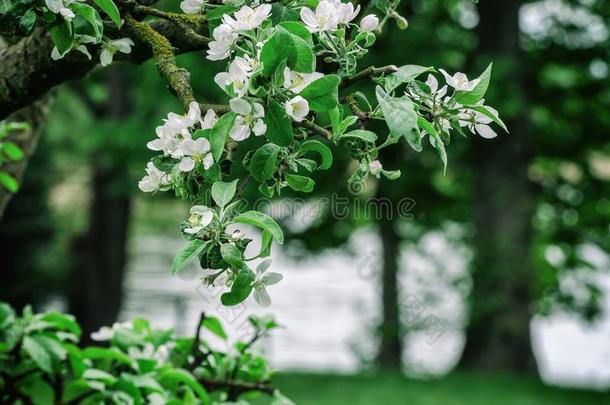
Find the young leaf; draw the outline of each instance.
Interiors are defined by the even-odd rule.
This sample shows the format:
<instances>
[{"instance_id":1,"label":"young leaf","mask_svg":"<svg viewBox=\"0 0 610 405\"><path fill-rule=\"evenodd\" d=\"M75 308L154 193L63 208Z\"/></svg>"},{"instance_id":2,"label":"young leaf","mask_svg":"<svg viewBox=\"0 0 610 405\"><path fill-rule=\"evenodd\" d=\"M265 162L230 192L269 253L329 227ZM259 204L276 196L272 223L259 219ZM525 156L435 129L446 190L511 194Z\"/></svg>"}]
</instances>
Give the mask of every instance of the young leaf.
<instances>
[{"instance_id":1,"label":"young leaf","mask_svg":"<svg viewBox=\"0 0 610 405\"><path fill-rule=\"evenodd\" d=\"M326 170L331 167L333 160L333 156L331 151L326 145L319 141L311 139L302 142L300 150L304 152L311 151L315 152L319 154L322 160L321 164L318 167L319 170Z\"/></svg>"},{"instance_id":2,"label":"young leaf","mask_svg":"<svg viewBox=\"0 0 610 405\"><path fill-rule=\"evenodd\" d=\"M212 316L210 317L205 317L202 323L202 326L207 329L214 334L224 340L226 340L228 337L222 326L222 325L218 318Z\"/></svg>"},{"instance_id":3,"label":"young leaf","mask_svg":"<svg viewBox=\"0 0 610 405\"><path fill-rule=\"evenodd\" d=\"M248 211L241 214L234 218L234 222L247 224L255 226L261 229L270 233L278 243L283 244L284 238L283 232L280 227L275 220L266 214L258 211Z\"/></svg>"},{"instance_id":4,"label":"young leaf","mask_svg":"<svg viewBox=\"0 0 610 405\"><path fill-rule=\"evenodd\" d=\"M47 350L45 346L34 336L26 336L23 340L23 347L26 352L38 367L49 374L53 372L52 361L51 355Z\"/></svg>"},{"instance_id":5,"label":"young leaf","mask_svg":"<svg viewBox=\"0 0 610 405\"><path fill-rule=\"evenodd\" d=\"M101 40L103 32L103 26L101 18L95 9L89 5L77 2L73 2L71 6L74 11L79 15L81 15L89 24L92 27L95 34L95 37L98 41Z\"/></svg>"},{"instance_id":6,"label":"young leaf","mask_svg":"<svg viewBox=\"0 0 610 405\"><path fill-rule=\"evenodd\" d=\"M116 26L120 28L122 24L120 13L118 9L113 0L93 0L99 8L106 13L115 24Z\"/></svg>"},{"instance_id":7,"label":"young leaf","mask_svg":"<svg viewBox=\"0 0 610 405\"><path fill-rule=\"evenodd\" d=\"M486 92L490 82L491 73L493 64L490 64L482 74L478 78L479 82L472 91L457 91L454 97L457 102L463 105L476 105L484 96Z\"/></svg>"},{"instance_id":8,"label":"young leaf","mask_svg":"<svg viewBox=\"0 0 610 405\"><path fill-rule=\"evenodd\" d=\"M237 247L228 243L224 243L226 244L221 244L220 249L221 255L224 261L228 264L234 269L240 269L244 266L242 254Z\"/></svg>"},{"instance_id":9,"label":"young leaf","mask_svg":"<svg viewBox=\"0 0 610 405\"><path fill-rule=\"evenodd\" d=\"M252 284L255 278L255 274L251 270L245 267L240 269L231 286L231 291L221 294L221 301L223 305L230 306L236 305L244 301L250 294L252 290Z\"/></svg>"},{"instance_id":10,"label":"young leaf","mask_svg":"<svg viewBox=\"0 0 610 405\"><path fill-rule=\"evenodd\" d=\"M444 165L444 173L446 172L447 164L447 156L444 144L440 136L432 124L422 117L418 117L418 123L419 127L429 134L433 140L433 145L439 154Z\"/></svg>"},{"instance_id":11,"label":"young leaf","mask_svg":"<svg viewBox=\"0 0 610 405\"><path fill-rule=\"evenodd\" d=\"M219 161L223 151L229 133L233 125L236 115L237 114L230 112L232 113L227 113L221 116L211 130L209 136L209 140L211 148L211 152L215 162Z\"/></svg>"},{"instance_id":12,"label":"young leaf","mask_svg":"<svg viewBox=\"0 0 610 405\"><path fill-rule=\"evenodd\" d=\"M404 83L408 83L410 82L420 75L426 72L435 70L431 67L427 67L415 65L406 65L400 67L397 71L387 76L385 80L385 88L388 93L395 89L397 87Z\"/></svg>"},{"instance_id":13,"label":"young leaf","mask_svg":"<svg viewBox=\"0 0 610 405\"><path fill-rule=\"evenodd\" d=\"M363 130L354 130L344 134L339 139L343 141L346 140L350 140L357 139L366 142L374 144L377 139L377 135L371 131Z\"/></svg>"},{"instance_id":14,"label":"young leaf","mask_svg":"<svg viewBox=\"0 0 610 405\"><path fill-rule=\"evenodd\" d=\"M279 25L270 39L266 41L261 50L260 58L263 66L263 75L268 76L272 75L282 60L286 60L288 66L293 66L297 56L297 51L291 34Z\"/></svg>"},{"instance_id":15,"label":"young leaf","mask_svg":"<svg viewBox=\"0 0 610 405\"><path fill-rule=\"evenodd\" d=\"M180 271L189 263L193 260L197 258L198 254L209 244L209 241L203 241L199 239L196 239L191 241L174 257L172 265L172 275L176 274Z\"/></svg>"},{"instance_id":16,"label":"young leaf","mask_svg":"<svg viewBox=\"0 0 610 405\"><path fill-rule=\"evenodd\" d=\"M296 51L296 55L295 62L289 66L293 70L298 72L307 73L312 73L315 69L315 64L316 60L312 50L312 46L308 44L305 40L298 36L291 34L295 47Z\"/></svg>"},{"instance_id":17,"label":"young leaf","mask_svg":"<svg viewBox=\"0 0 610 405\"><path fill-rule=\"evenodd\" d=\"M237 179L228 183L226 182L218 181L213 184L211 190L212 197L214 201L221 209L225 207L233 198L235 196L237 183Z\"/></svg>"},{"instance_id":18,"label":"young leaf","mask_svg":"<svg viewBox=\"0 0 610 405\"><path fill-rule=\"evenodd\" d=\"M54 44L57 48L60 54L63 54L70 49L73 39L73 32L71 26L66 22L60 22L59 24L51 26L49 30L51 38Z\"/></svg>"},{"instance_id":19,"label":"young leaf","mask_svg":"<svg viewBox=\"0 0 610 405\"><path fill-rule=\"evenodd\" d=\"M8 173L0 171L0 184L4 186L9 192L16 193L19 189L19 185L16 179Z\"/></svg>"},{"instance_id":20,"label":"young leaf","mask_svg":"<svg viewBox=\"0 0 610 405\"><path fill-rule=\"evenodd\" d=\"M312 191L315 185L315 181L308 177L299 175L291 174L285 174L285 178L290 188L296 191L301 191L307 193Z\"/></svg>"},{"instance_id":21,"label":"young leaf","mask_svg":"<svg viewBox=\"0 0 610 405\"><path fill-rule=\"evenodd\" d=\"M279 24L279 25L292 34L301 38L308 44L313 47L314 43L313 42L313 38L311 33L301 22L295 21L285 21Z\"/></svg>"},{"instance_id":22,"label":"young leaf","mask_svg":"<svg viewBox=\"0 0 610 405\"><path fill-rule=\"evenodd\" d=\"M291 122L284 108L276 101L272 99L267 107L265 121L267 128L265 134L269 141L281 146L286 146L292 142L294 135Z\"/></svg>"},{"instance_id":23,"label":"young leaf","mask_svg":"<svg viewBox=\"0 0 610 405\"><path fill-rule=\"evenodd\" d=\"M340 82L340 78L336 75L327 75L311 83L300 92L301 96L305 98L309 103L310 109L317 112L322 112L331 110L338 105L338 86Z\"/></svg>"},{"instance_id":24,"label":"young leaf","mask_svg":"<svg viewBox=\"0 0 610 405\"><path fill-rule=\"evenodd\" d=\"M268 231L264 230L262 233L261 247L258 256L262 258L267 257L270 255L273 238L273 235Z\"/></svg>"},{"instance_id":25,"label":"young leaf","mask_svg":"<svg viewBox=\"0 0 610 405\"><path fill-rule=\"evenodd\" d=\"M395 98L389 95L378 85L376 88L376 95L387 124L390 130L390 136L397 138L404 137L415 151L419 152L422 150L421 139L417 122L418 116L414 108L413 102L407 98Z\"/></svg>"},{"instance_id":26,"label":"young leaf","mask_svg":"<svg viewBox=\"0 0 610 405\"><path fill-rule=\"evenodd\" d=\"M17 161L22 159L24 155L23 151L14 143L12 142L5 142L0 145L0 149L10 160Z\"/></svg>"},{"instance_id":27,"label":"young leaf","mask_svg":"<svg viewBox=\"0 0 610 405\"><path fill-rule=\"evenodd\" d=\"M501 120L499 116L495 114L487 108L484 106L470 106L469 109L476 111L488 117L489 118L507 132L509 132L507 128L505 123Z\"/></svg>"},{"instance_id":28,"label":"young leaf","mask_svg":"<svg viewBox=\"0 0 610 405\"><path fill-rule=\"evenodd\" d=\"M262 183L266 180L272 177L276 167L277 158L280 148L276 145L269 143L260 147L253 155L250 161L249 168L251 175L252 173L253 178Z\"/></svg>"}]
</instances>

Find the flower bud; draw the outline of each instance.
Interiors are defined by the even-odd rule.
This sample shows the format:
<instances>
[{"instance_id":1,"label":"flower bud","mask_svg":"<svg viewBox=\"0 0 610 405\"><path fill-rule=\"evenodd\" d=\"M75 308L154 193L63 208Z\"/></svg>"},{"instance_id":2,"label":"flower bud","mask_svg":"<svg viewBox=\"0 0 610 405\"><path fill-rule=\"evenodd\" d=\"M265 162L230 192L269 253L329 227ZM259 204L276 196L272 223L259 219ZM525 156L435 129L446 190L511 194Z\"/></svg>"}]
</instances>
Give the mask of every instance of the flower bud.
<instances>
[{"instance_id":1,"label":"flower bud","mask_svg":"<svg viewBox=\"0 0 610 405\"><path fill-rule=\"evenodd\" d=\"M240 241L243 237L244 235L238 230L237 230L233 232L231 236L231 240L235 242Z\"/></svg>"},{"instance_id":2,"label":"flower bud","mask_svg":"<svg viewBox=\"0 0 610 405\"><path fill-rule=\"evenodd\" d=\"M391 15L392 18L394 18L399 29L403 30L407 29L409 24L408 23L407 19L394 11Z\"/></svg>"},{"instance_id":3,"label":"flower bud","mask_svg":"<svg viewBox=\"0 0 610 405\"><path fill-rule=\"evenodd\" d=\"M379 23L379 19L377 16L373 14L369 14L362 19L359 26L360 26L360 30L363 32L371 32L375 31L378 27Z\"/></svg>"},{"instance_id":4,"label":"flower bud","mask_svg":"<svg viewBox=\"0 0 610 405\"><path fill-rule=\"evenodd\" d=\"M369 171L372 175L377 176L381 173L382 169L382 165L379 160L374 160L369 163Z\"/></svg>"}]
</instances>

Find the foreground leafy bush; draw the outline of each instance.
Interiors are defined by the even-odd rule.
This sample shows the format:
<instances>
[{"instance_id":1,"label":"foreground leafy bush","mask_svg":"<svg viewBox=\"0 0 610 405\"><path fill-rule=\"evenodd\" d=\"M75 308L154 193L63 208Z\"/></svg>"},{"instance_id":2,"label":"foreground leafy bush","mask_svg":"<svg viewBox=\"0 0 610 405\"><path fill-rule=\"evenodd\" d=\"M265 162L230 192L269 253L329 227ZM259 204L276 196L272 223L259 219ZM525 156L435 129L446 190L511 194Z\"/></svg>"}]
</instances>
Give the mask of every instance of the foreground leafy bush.
<instances>
[{"instance_id":1,"label":"foreground leafy bush","mask_svg":"<svg viewBox=\"0 0 610 405\"><path fill-rule=\"evenodd\" d=\"M272 373L263 357L252 353L252 344L278 325L272 319L250 317L253 334L247 341L236 343L231 353L215 350L204 337L205 333L225 341L227 337L218 318L202 316L194 337L176 337L172 330L153 329L145 319L135 319L131 322L102 328L91 337L104 342L104 346L78 347L81 329L72 316L55 312L35 314L27 307L19 317L9 305L0 303L0 404L97 404L101 403L124 404L221 404L267 394L276 405L291 403L268 383Z\"/></svg>"}]
</instances>

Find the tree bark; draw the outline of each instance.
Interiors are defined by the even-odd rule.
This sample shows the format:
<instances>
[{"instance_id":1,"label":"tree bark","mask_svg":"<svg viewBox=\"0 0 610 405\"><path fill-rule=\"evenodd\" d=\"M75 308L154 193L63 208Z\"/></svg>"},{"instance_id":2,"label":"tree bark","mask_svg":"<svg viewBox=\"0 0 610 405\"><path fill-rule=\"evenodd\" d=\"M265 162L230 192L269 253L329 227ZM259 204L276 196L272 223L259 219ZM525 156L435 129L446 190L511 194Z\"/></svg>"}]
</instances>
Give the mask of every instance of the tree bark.
<instances>
[{"instance_id":1,"label":"tree bark","mask_svg":"<svg viewBox=\"0 0 610 405\"><path fill-rule=\"evenodd\" d=\"M72 248L76 260L71 275L72 284L69 295L70 312L74 314L82 325L84 342L90 341L90 333L105 325L109 325L116 321L121 307L122 299L124 273L127 255L128 226L131 207L131 197L117 186L117 181L123 177L127 171L127 164L123 161L103 162L99 159L94 159L93 165L92 194L92 202L89 215L90 221L87 233L74 241ZM113 66L108 75L108 85L110 92L109 102L106 111L107 118L118 120L125 118L129 111L129 105L126 94L124 73L120 66Z\"/></svg>"},{"instance_id":2,"label":"tree bark","mask_svg":"<svg viewBox=\"0 0 610 405\"><path fill-rule=\"evenodd\" d=\"M490 370L532 371L535 365L530 345L530 310L533 269L530 256L530 248L532 237L531 221L534 206L531 188L526 176L528 161L525 115L523 111L506 122L511 133L502 135L492 141L477 140L473 149L473 169L475 173L475 228L474 245L476 252L472 270L473 285L470 322L466 334L466 343L459 367ZM509 92L524 93L521 86L518 14L521 0L503 0L491 2L479 2L480 22L478 29L481 54L496 60L504 67L511 66L510 72L501 78L493 80L494 92L506 96Z\"/></svg>"}]
</instances>

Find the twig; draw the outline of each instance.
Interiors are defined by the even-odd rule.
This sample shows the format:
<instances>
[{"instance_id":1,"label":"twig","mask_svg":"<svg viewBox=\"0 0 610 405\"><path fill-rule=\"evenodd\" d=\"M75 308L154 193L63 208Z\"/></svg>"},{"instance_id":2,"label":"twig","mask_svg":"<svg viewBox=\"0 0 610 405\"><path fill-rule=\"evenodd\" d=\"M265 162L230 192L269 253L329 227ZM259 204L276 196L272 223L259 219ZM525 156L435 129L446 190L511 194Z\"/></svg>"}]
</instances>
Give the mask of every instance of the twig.
<instances>
[{"instance_id":1,"label":"twig","mask_svg":"<svg viewBox=\"0 0 610 405\"><path fill-rule=\"evenodd\" d=\"M328 139L328 140L332 140L333 136L332 132L310 121L305 120L297 124L300 126L318 134Z\"/></svg>"},{"instance_id":2,"label":"twig","mask_svg":"<svg viewBox=\"0 0 610 405\"><path fill-rule=\"evenodd\" d=\"M164 77L173 93L177 96L186 109L190 103L195 100L192 87L190 83L190 75L188 71L177 66L173 49L169 40L158 32L154 30L151 26L137 21L131 17L126 17L126 23L127 29L137 38L141 41L146 43L150 46L156 66L162 76Z\"/></svg>"},{"instance_id":3,"label":"twig","mask_svg":"<svg viewBox=\"0 0 610 405\"><path fill-rule=\"evenodd\" d=\"M206 16L202 15L192 15L169 12L162 11L149 5L143 5L133 0L119 0L118 3L123 7L120 7L128 11L134 16L151 16L160 18L182 24L188 24L198 27L206 21Z\"/></svg>"},{"instance_id":4,"label":"twig","mask_svg":"<svg viewBox=\"0 0 610 405\"><path fill-rule=\"evenodd\" d=\"M345 98L349 107L352 112L361 122L366 121L369 117L368 113L363 111L358 107L357 100L351 95L350 95Z\"/></svg>"},{"instance_id":5,"label":"twig","mask_svg":"<svg viewBox=\"0 0 610 405\"><path fill-rule=\"evenodd\" d=\"M371 66L361 71L350 77L344 78L341 82L339 86L340 89L344 89L361 80L370 77L379 76L385 74L396 72L399 69L394 65L388 65L383 67L378 68Z\"/></svg>"}]
</instances>

